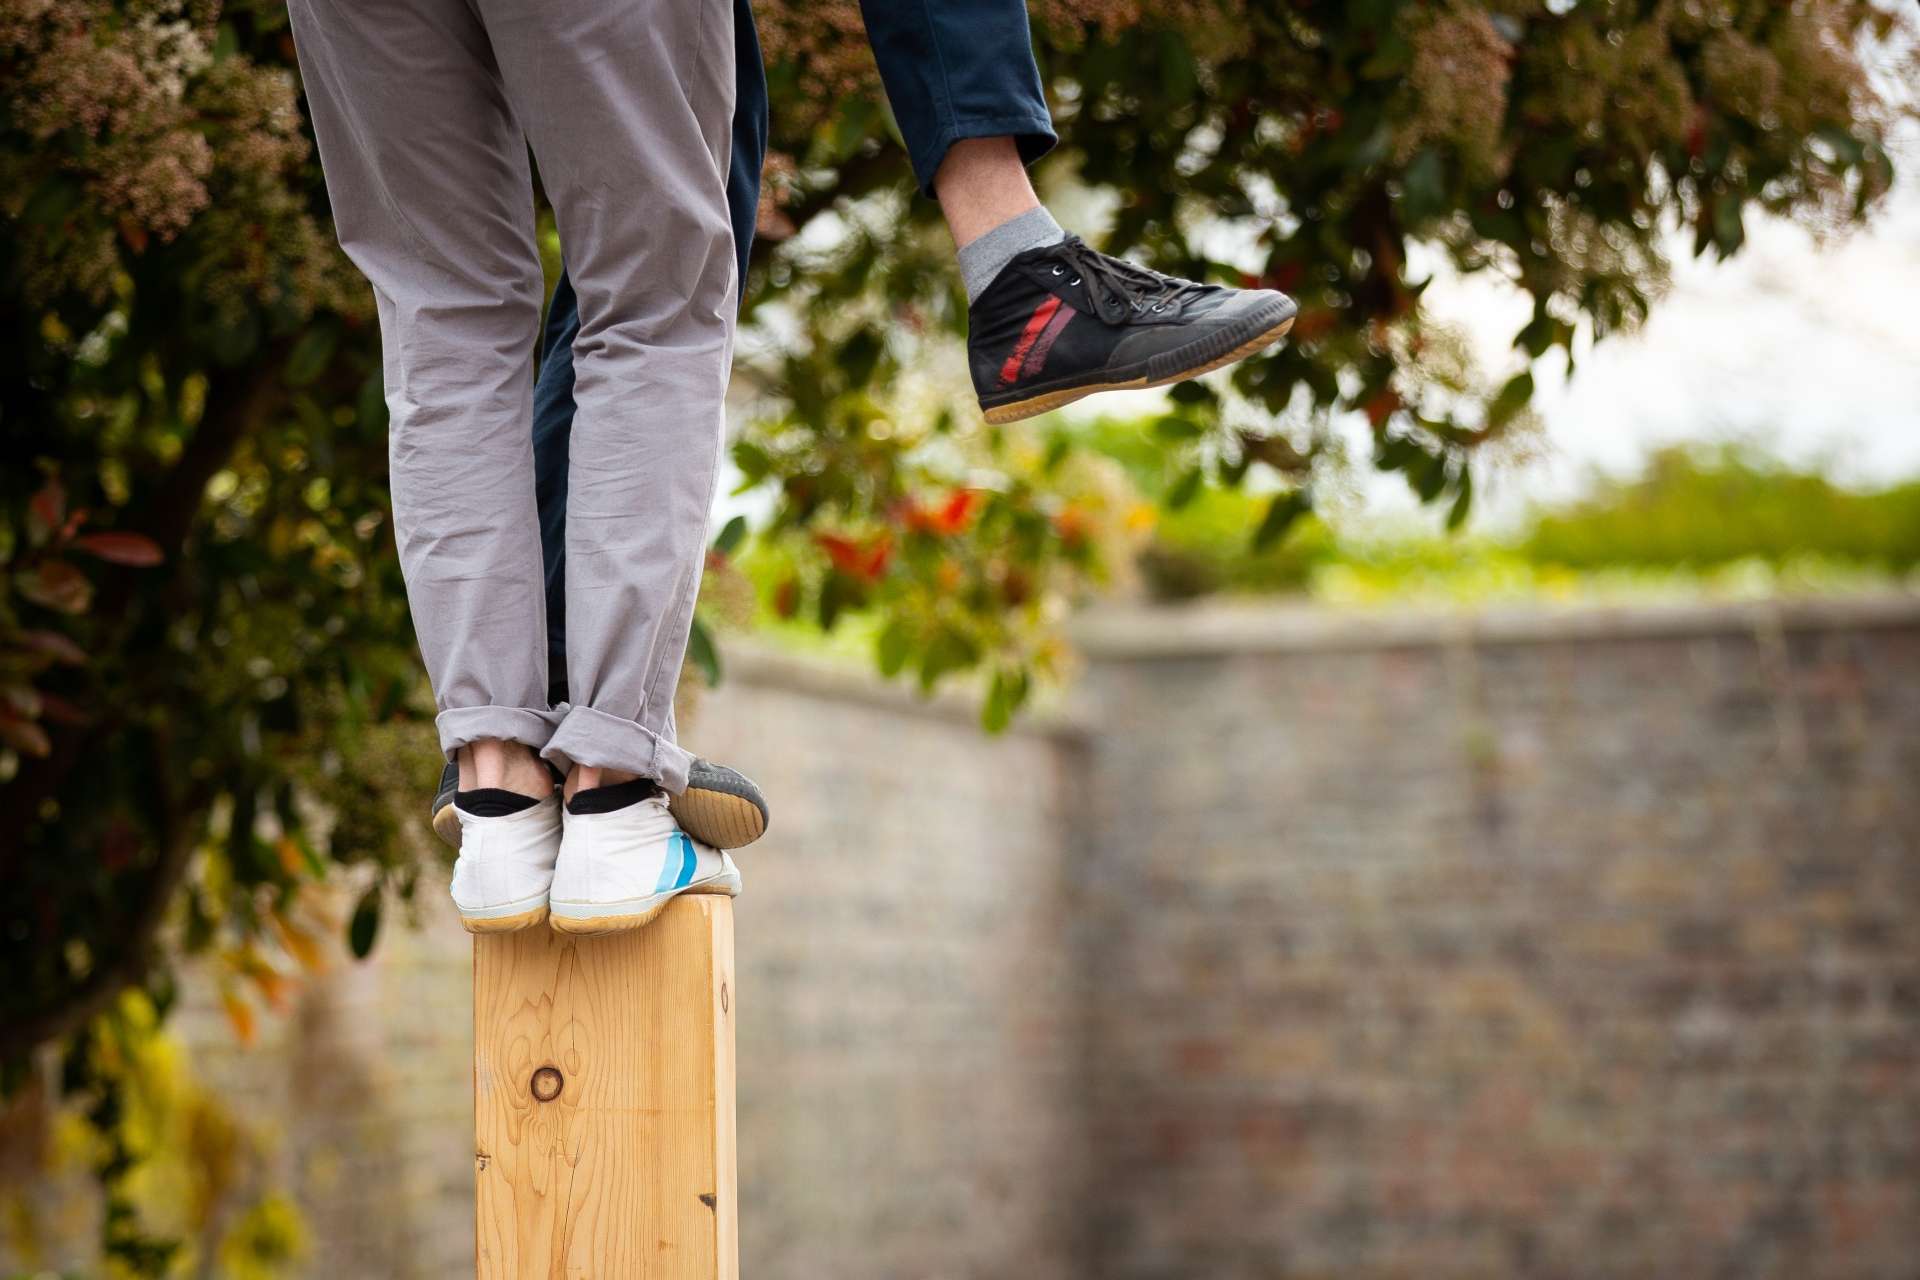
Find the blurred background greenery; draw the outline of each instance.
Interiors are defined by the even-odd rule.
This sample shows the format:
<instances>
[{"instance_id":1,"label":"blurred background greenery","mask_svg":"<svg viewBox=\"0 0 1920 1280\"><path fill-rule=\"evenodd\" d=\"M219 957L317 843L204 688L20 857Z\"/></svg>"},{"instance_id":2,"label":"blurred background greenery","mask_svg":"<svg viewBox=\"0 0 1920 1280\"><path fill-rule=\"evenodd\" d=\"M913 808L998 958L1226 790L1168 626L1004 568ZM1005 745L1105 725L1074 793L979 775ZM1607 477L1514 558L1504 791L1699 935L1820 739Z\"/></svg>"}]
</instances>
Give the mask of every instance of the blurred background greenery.
<instances>
[{"instance_id":1,"label":"blurred background greenery","mask_svg":"<svg viewBox=\"0 0 1920 1280\"><path fill-rule=\"evenodd\" d=\"M1912 32L1895 6L1604 0L1042 0L1033 7L1037 48L1065 144L1037 180L1111 249L1187 276L1278 285L1302 304L1292 341L1276 354L1128 409L989 429L970 405L956 343L965 308L936 210L916 198L851 3L762 5L775 127L734 391L736 490L719 525L694 653L701 680L722 679L727 633L748 627L794 647L842 651L925 688L960 680L998 730L1069 664L1060 628L1074 606L1102 595L1298 594L1335 604L1828 591L1911 583L1920 549L1920 481L1847 485L1749 444L1666 448L1636 474L1597 475L1573 500L1478 522L1475 494L1542 447L1535 386L1658 311L1675 255L1740 256L1755 225L1788 221L1828 236L1872 219L1893 184L1892 140L1914 120ZM117 1275L250 1274L296 1252L298 1227L237 1153L202 1161L248 1208L212 1240L152 1189L182 1124L222 1151L219 1123L166 1068L159 1034L183 955L213 958L237 1035L284 1001L332 932L363 955L434 858L415 821L432 765L418 734L430 717L391 543L377 333L367 292L334 246L280 6L248 0L0 0L0 324L0 1022L0 1091L44 1088L52 1051L71 1142L106 1188L103 1247ZM1493 279L1525 304L1497 360L1426 303L1434 281ZM1417 501L1380 520L1353 498L1385 474ZM344 911L314 886L353 886Z\"/></svg>"}]
</instances>

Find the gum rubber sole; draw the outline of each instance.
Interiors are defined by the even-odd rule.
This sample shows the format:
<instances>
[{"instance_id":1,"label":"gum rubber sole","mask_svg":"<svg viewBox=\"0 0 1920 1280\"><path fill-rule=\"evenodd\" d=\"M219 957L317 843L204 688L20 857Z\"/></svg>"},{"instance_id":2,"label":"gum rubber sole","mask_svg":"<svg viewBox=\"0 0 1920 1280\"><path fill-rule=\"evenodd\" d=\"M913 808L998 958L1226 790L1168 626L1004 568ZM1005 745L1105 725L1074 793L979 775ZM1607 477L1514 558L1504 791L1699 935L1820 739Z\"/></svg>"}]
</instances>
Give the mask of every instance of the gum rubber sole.
<instances>
[{"instance_id":1,"label":"gum rubber sole","mask_svg":"<svg viewBox=\"0 0 1920 1280\"><path fill-rule=\"evenodd\" d=\"M742 847L759 839L767 829L767 819L758 806L746 798L714 790L690 789L684 793L670 798L668 808L684 830L701 842L722 850Z\"/></svg>"},{"instance_id":2,"label":"gum rubber sole","mask_svg":"<svg viewBox=\"0 0 1920 1280\"><path fill-rule=\"evenodd\" d=\"M718 876L705 884L693 885L667 896L636 912L612 915L570 916L555 912L548 916L549 925L557 932L582 935L602 934L637 929L651 922L675 898L685 895L703 894L737 896L739 882L736 871L732 877Z\"/></svg>"},{"instance_id":3,"label":"gum rubber sole","mask_svg":"<svg viewBox=\"0 0 1920 1280\"><path fill-rule=\"evenodd\" d=\"M448 845L456 850L460 849L462 844L462 828L454 805L450 802L438 807L434 813L431 824L435 835Z\"/></svg>"},{"instance_id":4,"label":"gum rubber sole","mask_svg":"<svg viewBox=\"0 0 1920 1280\"><path fill-rule=\"evenodd\" d=\"M1004 424L1039 415L1101 392L1162 386L1194 378L1242 360L1279 341L1293 326L1296 316L1291 315L1253 337L1210 359L1203 357L1198 364L1156 376L1150 372L1133 379L1063 388L1026 399L982 409L987 421L992 424Z\"/></svg>"},{"instance_id":5,"label":"gum rubber sole","mask_svg":"<svg viewBox=\"0 0 1920 1280\"><path fill-rule=\"evenodd\" d=\"M462 926L470 933L477 934L511 932L534 927L548 918L549 906L544 904L527 911L504 917L472 917L462 914Z\"/></svg>"}]
</instances>

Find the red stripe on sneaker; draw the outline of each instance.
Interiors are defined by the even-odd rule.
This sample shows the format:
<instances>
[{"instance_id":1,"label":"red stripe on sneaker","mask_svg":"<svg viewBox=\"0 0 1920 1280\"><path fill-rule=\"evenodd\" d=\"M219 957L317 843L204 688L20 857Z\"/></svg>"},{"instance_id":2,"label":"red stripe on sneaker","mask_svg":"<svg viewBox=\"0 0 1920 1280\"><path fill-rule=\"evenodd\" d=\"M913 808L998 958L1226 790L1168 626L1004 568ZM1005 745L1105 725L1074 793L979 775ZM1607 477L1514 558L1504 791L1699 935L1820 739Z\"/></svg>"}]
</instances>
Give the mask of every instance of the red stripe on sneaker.
<instances>
[{"instance_id":1,"label":"red stripe on sneaker","mask_svg":"<svg viewBox=\"0 0 1920 1280\"><path fill-rule=\"evenodd\" d=\"M1035 309L1020 338L1004 363L998 379L1002 385L1011 384L1019 377L1027 355L1062 304L1058 297L1050 295Z\"/></svg>"},{"instance_id":2,"label":"red stripe on sneaker","mask_svg":"<svg viewBox=\"0 0 1920 1280\"><path fill-rule=\"evenodd\" d=\"M1030 378L1039 374L1043 368L1051 348L1065 327L1079 313L1070 305L1061 305L1043 330L1022 365L1021 376Z\"/></svg>"}]
</instances>

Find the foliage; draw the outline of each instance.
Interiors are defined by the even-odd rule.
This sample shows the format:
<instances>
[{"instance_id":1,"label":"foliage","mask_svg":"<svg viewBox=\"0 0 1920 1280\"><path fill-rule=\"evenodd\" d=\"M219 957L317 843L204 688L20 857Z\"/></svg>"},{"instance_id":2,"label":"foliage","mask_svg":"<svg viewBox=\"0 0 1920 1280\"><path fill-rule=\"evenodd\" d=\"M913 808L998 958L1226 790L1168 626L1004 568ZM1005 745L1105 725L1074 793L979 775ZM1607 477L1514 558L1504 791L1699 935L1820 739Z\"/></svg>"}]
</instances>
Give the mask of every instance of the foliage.
<instances>
[{"instance_id":1,"label":"foliage","mask_svg":"<svg viewBox=\"0 0 1920 1280\"><path fill-rule=\"evenodd\" d=\"M1457 537L1334 534L1318 522L1283 546L1256 551L1242 535L1259 499L1235 490L1208 485L1160 521L1139 559L1149 592L1166 600L1218 593L1305 593L1326 601L1367 602L1435 597L1458 600L1695 592L1744 594L1884 588L1920 567L1920 481L1867 492L1843 488L1816 470L1796 469L1749 447L1664 449L1636 477L1596 479L1587 494L1576 502L1535 511L1516 535ZM1149 493L1158 484L1141 427L1101 422L1091 433L1096 446L1120 452Z\"/></svg>"},{"instance_id":2,"label":"foliage","mask_svg":"<svg viewBox=\"0 0 1920 1280\"><path fill-rule=\"evenodd\" d=\"M1643 477L1601 484L1591 496L1567 509L1543 514L1521 544L1531 560L1580 568L1604 566L1707 567L1751 558L1777 564L1797 556L1815 555L1897 574L1920 564L1920 481L1871 492L1858 492L1841 487L1816 471L1797 470L1746 449L1726 448L1711 451L1667 450L1653 458Z\"/></svg>"},{"instance_id":3,"label":"foliage","mask_svg":"<svg viewBox=\"0 0 1920 1280\"><path fill-rule=\"evenodd\" d=\"M423 845L400 829L426 764L403 743L427 714L390 539L379 350L368 295L332 243L324 192L300 110L284 10L259 0L0 0L0 445L10 462L0 478L0 885L0 1068L16 1081L29 1046L73 1037L133 987L159 992L180 950L225 956L233 981L270 999L313 949L309 886L323 878L371 885L346 927L364 949L392 895L412 891ZM1185 475L1267 479L1256 535L1273 546L1311 509L1311 483L1339 461L1324 428L1332 413L1362 413L1376 436L1375 463L1465 513L1472 452L1520 422L1531 387L1526 360L1634 322L1659 283L1664 226L1680 221L1718 253L1736 252L1757 209L1836 224L1864 215L1890 178L1882 146L1896 109L1877 98L1856 51L1899 19L1865 0L1787 6L1752 0L1042 0L1035 34L1067 147L1044 174L1118 196L1107 243L1183 273L1274 282L1303 304L1293 344L1215 384L1182 387L1160 435ZM741 372L760 400L733 457L746 484L771 496L762 539L788 567L770 591L777 612L831 626L852 610L876 610L877 663L930 684L955 671L986 671L988 722L1003 723L1053 659L1052 625L1137 530L1131 500L1098 458L1046 427L987 429L955 393L953 335L964 317L946 242L911 182L851 27L852 5L766 4L776 150ZM1411 249L1438 245L1461 271L1501 271L1535 299L1513 368L1481 373L1422 312Z\"/></svg>"},{"instance_id":4,"label":"foliage","mask_svg":"<svg viewBox=\"0 0 1920 1280\"><path fill-rule=\"evenodd\" d=\"M68 1202L84 1189L75 1174L87 1170L102 1190L99 1274L108 1277L214 1275L265 1280L284 1275L305 1250L305 1227L287 1199L267 1189L262 1145L211 1093L194 1082L180 1047L160 1029L165 1010L142 993L126 992L76 1039L61 1064L59 1094L66 1106L55 1115L47 1110L48 1093L35 1087L13 1102L12 1156L30 1162L46 1180L38 1199L56 1215L85 1208ZM26 1232L7 1241L13 1261L35 1268L75 1251L73 1240L35 1238L29 1218Z\"/></svg>"},{"instance_id":5,"label":"foliage","mask_svg":"<svg viewBox=\"0 0 1920 1280\"><path fill-rule=\"evenodd\" d=\"M1736 253L1757 210L1833 227L1862 215L1891 179L1882 141L1901 105L1880 100L1856 53L1902 20L1874 4L1343 0L1048 0L1035 6L1036 32L1066 148L1042 173L1107 192L1117 200L1106 242L1182 274L1282 286L1302 304L1290 345L1219 380L1179 387L1158 432L1176 503L1209 479L1263 495L1247 530L1262 548L1301 528L1319 486L1350 465L1330 424L1341 415L1366 420L1375 463L1463 521L1472 503L1472 457L1526 421L1533 360L1557 349L1571 361L1578 329L1604 336L1638 322L1661 283L1673 228L1691 227L1697 252ZM882 134L852 5L772 7L762 26L776 69L775 204L762 221L775 235L832 213L847 234L793 237L768 258L755 297L793 317L744 362L766 393L761 415L736 450L746 480L775 491L772 537L820 529L880 540L900 502L969 473L989 515L1045 502L1022 468L1037 432L978 427L955 376L942 382L937 365L965 318L931 205L900 197L898 151ZM836 573L826 549L780 588L795 613L872 603L922 645L958 626L1003 663L1029 665L1030 619L964 610L929 577L939 562L869 562L870 582ZM1423 314L1415 248L1438 249L1458 272L1499 272L1532 298L1509 368L1474 369L1457 336ZM970 601L1004 605L990 578L969 577Z\"/></svg>"}]
</instances>

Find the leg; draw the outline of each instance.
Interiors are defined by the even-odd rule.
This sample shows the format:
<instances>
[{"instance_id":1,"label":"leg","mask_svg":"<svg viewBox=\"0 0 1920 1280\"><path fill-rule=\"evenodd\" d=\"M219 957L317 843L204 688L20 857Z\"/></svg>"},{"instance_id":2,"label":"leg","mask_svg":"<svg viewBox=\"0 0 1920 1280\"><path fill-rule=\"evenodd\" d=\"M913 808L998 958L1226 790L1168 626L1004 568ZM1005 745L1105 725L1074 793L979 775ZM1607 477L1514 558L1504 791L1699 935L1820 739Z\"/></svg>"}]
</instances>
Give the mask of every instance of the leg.
<instances>
[{"instance_id":1,"label":"leg","mask_svg":"<svg viewBox=\"0 0 1920 1280\"><path fill-rule=\"evenodd\" d=\"M937 196L955 240L968 303L969 361L977 395L988 421L1008 422L1038 414L1101 391L1165 385L1221 367L1276 343L1292 323L1295 305L1278 292L1232 290L1171 278L1101 254L1065 232L1037 199L1023 169L1055 141L1034 59L1024 3L1019 0L862 0L862 11L886 89L922 190Z\"/></svg>"},{"instance_id":2,"label":"leg","mask_svg":"<svg viewBox=\"0 0 1920 1280\"><path fill-rule=\"evenodd\" d=\"M1016 161L1031 164L1057 143L1033 54L1026 5L1019 0L861 0L862 14L882 79L922 192L936 195L936 174L953 144L964 139L1007 138L1013 143Z\"/></svg>"},{"instance_id":3,"label":"leg","mask_svg":"<svg viewBox=\"0 0 1920 1280\"><path fill-rule=\"evenodd\" d=\"M579 328L579 312L571 280L564 270L549 305L542 345L543 355L534 395L533 443L547 605L550 704L557 706L567 701L565 665L565 510L574 399L573 343ZM735 0L737 85L727 195L740 276L744 280L759 201L760 182L768 135L768 104L764 68L748 0ZM694 838L721 848L734 848L752 842L765 832L769 816L765 799L751 780L722 765L695 760L686 791L673 795L673 811ZM443 770L430 810L433 830L457 850L461 845L461 827L454 806L460 784L459 771L450 764ZM662 735L677 742L670 720Z\"/></svg>"},{"instance_id":4,"label":"leg","mask_svg":"<svg viewBox=\"0 0 1920 1280\"><path fill-rule=\"evenodd\" d=\"M646 0L609 9L587 1L479 0L510 98L527 130L567 246L579 313L565 536L566 650L571 708L543 754L561 765L619 769L683 791L691 759L665 733L706 544L707 515L717 474L734 305L734 250L725 200L735 65L729 0ZM610 189L609 175L628 175Z\"/></svg>"},{"instance_id":5,"label":"leg","mask_svg":"<svg viewBox=\"0 0 1920 1280\"><path fill-rule=\"evenodd\" d=\"M564 268L549 306L542 344L543 357L534 395L534 446L547 598L551 701L556 705L567 700L565 664L565 517L570 434L575 411L573 343L579 332L579 310L571 280ZM735 0L736 96L726 197L735 244L738 278L744 283L757 215L769 124L767 90L763 61L749 0Z\"/></svg>"},{"instance_id":6,"label":"leg","mask_svg":"<svg viewBox=\"0 0 1920 1280\"><path fill-rule=\"evenodd\" d=\"M463 0L402 0L374 7L345 0L294 0L291 9L302 71L341 244L374 287L380 315L391 426L390 463L396 537L418 637L438 703L440 744L450 756L469 744L499 739L542 749L558 723L547 704L541 572L528 432L531 345L541 291L526 154L486 35ZM496 785L525 752L483 750Z\"/></svg>"}]
</instances>

